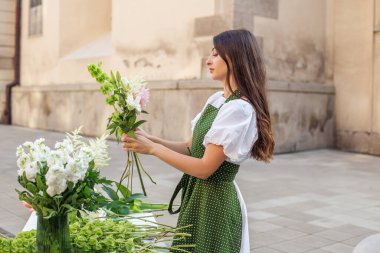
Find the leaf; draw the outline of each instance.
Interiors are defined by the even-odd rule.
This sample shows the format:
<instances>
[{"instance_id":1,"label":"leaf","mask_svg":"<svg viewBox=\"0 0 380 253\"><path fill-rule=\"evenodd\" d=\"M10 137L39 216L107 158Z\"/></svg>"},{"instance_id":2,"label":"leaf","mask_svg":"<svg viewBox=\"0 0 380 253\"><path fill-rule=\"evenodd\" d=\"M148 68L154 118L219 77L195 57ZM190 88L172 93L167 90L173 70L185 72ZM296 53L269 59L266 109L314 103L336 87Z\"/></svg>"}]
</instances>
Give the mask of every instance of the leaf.
<instances>
[{"instance_id":1,"label":"leaf","mask_svg":"<svg viewBox=\"0 0 380 253\"><path fill-rule=\"evenodd\" d=\"M132 126L132 129L136 129L141 125L146 122L148 121L145 120L141 120L137 122Z\"/></svg>"},{"instance_id":2,"label":"leaf","mask_svg":"<svg viewBox=\"0 0 380 253\"><path fill-rule=\"evenodd\" d=\"M128 126L133 126L134 122L135 123L137 115L136 117L136 114L132 114L131 118L130 116L127 123Z\"/></svg>"},{"instance_id":3,"label":"leaf","mask_svg":"<svg viewBox=\"0 0 380 253\"><path fill-rule=\"evenodd\" d=\"M115 182L116 185L119 191L120 191L124 198L128 198L131 194L130 190L123 185L117 182Z\"/></svg>"},{"instance_id":4,"label":"leaf","mask_svg":"<svg viewBox=\"0 0 380 253\"><path fill-rule=\"evenodd\" d=\"M114 181L106 179L107 178L103 178L98 180L98 184L105 184L109 185L113 183L114 183Z\"/></svg>"},{"instance_id":5,"label":"leaf","mask_svg":"<svg viewBox=\"0 0 380 253\"><path fill-rule=\"evenodd\" d=\"M142 202L140 205L140 209L145 210L166 210L168 209L168 205L166 204L150 203Z\"/></svg>"},{"instance_id":6,"label":"leaf","mask_svg":"<svg viewBox=\"0 0 380 253\"><path fill-rule=\"evenodd\" d=\"M102 187L102 188L112 200L118 200L119 198L117 194L112 188L105 186Z\"/></svg>"},{"instance_id":7,"label":"leaf","mask_svg":"<svg viewBox=\"0 0 380 253\"><path fill-rule=\"evenodd\" d=\"M136 194L132 194L127 198L125 200L126 202L130 202L136 199L145 198L145 195L141 193L134 193Z\"/></svg>"},{"instance_id":8,"label":"leaf","mask_svg":"<svg viewBox=\"0 0 380 253\"><path fill-rule=\"evenodd\" d=\"M83 189L83 193L86 198L90 198L92 194L93 190L91 189L87 186Z\"/></svg>"},{"instance_id":9,"label":"leaf","mask_svg":"<svg viewBox=\"0 0 380 253\"><path fill-rule=\"evenodd\" d=\"M113 200L115 201L111 201L108 205L109 208L113 210L115 210L123 206L127 206L126 205L124 202L117 200Z\"/></svg>"},{"instance_id":10,"label":"leaf","mask_svg":"<svg viewBox=\"0 0 380 253\"><path fill-rule=\"evenodd\" d=\"M46 186L43 182L41 178L41 175L37 174L36 177L36 179L37 187L40 189L38 190L45 191L47 187Z\"/></svg>"},{"instance_id":11,"label":"leaf","mask_svg":"<svg viewBox=\"0 0 380 253\"><path fill-rule=\"evenodd\" d=\"M33 194L37 194L39 192L38 188L32 183L31 182L27 183L26 187L28 191L29 191Z\"/></svg>"},{"instance_id":12,"label":"leaf","mask_svg":"<svg viewBox=\"0 0 380 253\"><path fill-rule=\"evenodd\" d=\"M63 204L62 207L64 207L69 211L77 210L75 208L68 204Z\"/></svg>"},{"instance_id":13,"label":"leaf","mask_svg":"<svg viewBox=\"0 0 380 253\"><path fill-rule=\"evenodd\" d=\"M126 206L123 206L118 212L118 214L122 215L126 215L129 214L130 210L130 208Z\"/></svg>"}]
</instances>

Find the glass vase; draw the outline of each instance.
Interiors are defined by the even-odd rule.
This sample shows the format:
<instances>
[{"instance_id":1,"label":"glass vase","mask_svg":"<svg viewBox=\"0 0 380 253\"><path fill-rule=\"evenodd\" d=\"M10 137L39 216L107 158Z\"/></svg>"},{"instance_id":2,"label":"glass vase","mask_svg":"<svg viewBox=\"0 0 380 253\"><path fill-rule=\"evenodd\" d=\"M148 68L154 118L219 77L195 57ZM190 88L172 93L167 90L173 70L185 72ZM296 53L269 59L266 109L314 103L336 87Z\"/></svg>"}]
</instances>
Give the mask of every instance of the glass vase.
<instances>
[{"instance_id":1,"label":"glass vase","mask_svg":"<svg viewBox=\"0 0 380 253\"><path fill-rule=\"evenodd\" d=\"M48 219L44 219L41 215L37 214L37 233L36 237L37 251L39 253L71 253L71 243L69 229L68 216L67 214L63 215L54 216Z\"/></svg>"}]
</instances>

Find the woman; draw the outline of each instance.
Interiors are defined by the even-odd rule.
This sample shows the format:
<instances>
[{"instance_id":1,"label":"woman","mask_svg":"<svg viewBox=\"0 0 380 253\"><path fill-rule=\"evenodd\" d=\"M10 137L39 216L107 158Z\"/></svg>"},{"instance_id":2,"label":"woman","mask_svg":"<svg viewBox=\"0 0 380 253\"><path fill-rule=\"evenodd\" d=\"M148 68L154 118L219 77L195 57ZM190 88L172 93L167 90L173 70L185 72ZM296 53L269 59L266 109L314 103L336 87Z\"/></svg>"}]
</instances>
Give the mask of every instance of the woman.
<instances>
[{"instance_id":1,"label":"woman","mask_svg":"<svg viewBox=\"0 0 380 253\"><path fill-rule=\"evenodd\" d=\"M234 180L240 164L250 156L258 160L268 162L272 156L274 144L271 128L271 123L265 89L266 81L266 75L264 63L255 37L248 30L230 30L219 34L213 38L214 47L206 62L213 79L220 81L223 86L224 90L216 93L209 97L203 109L192 121L192 137L185 142L171 142L149 135L141 129L136 129L137 139L130 138L125 134L122 139L124 149L141 153L154 155L170 165L184 172L170 202L169 213L175 213L180 212L177 227L193 224L184 231L193 235L185 241L174 241L173 246L180 244L195 244L195 248L187 248L190 252L205 253L230 253L249 252L249 240L246 208L240 192ZM180 209L172 211L173 200L182 189Z\"/></svg>"}]
</instances>

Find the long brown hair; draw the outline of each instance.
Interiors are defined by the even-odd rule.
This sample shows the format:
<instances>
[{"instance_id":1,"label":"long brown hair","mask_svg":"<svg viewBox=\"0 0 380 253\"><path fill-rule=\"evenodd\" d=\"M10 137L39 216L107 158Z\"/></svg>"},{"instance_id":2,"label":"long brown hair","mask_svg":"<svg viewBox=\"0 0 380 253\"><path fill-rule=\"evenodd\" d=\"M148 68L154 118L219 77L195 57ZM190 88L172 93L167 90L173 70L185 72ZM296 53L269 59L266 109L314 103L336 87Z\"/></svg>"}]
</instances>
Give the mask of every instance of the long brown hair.
<instances>
[{"instance_id":1,"label":"long brown hair","mask_svg":"<svg viewBox=\"0 0 380 253\"><path fill-rule=\"evenodd\" d=\"M232 73L236 81L237 87L241 94L247 98L253 106L256 112L258 133L258 138L251 151L251 156L258 160L268 162L272 157L274 146L274 141L271 128L271 123L269 109L267 101L266 88L266 72L261 51L253 34L247 30L243 29L226 31L214 36L213 41L214 47L218 53L227 65L227 76L226 83L231 93L233 92L231 86L229 78Z\"/></svg>"}]
</instances>

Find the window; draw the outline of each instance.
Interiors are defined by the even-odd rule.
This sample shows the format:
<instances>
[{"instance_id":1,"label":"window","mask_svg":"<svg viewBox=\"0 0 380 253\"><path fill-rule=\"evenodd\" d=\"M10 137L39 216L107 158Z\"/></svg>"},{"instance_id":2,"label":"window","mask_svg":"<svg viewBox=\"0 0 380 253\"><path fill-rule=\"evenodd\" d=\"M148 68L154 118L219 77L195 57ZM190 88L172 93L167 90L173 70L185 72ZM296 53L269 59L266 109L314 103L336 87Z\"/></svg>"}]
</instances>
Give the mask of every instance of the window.
<instances>
[{"instance_id":1,"label":"window","mask_svg":"<svg viewBox=\"0 0 380 253\"><path fill-rule=\"evenodd\" d=\"M30 0L29 17L29 36L42 35L42 0Z\"/></svg>"}]
</instances>

